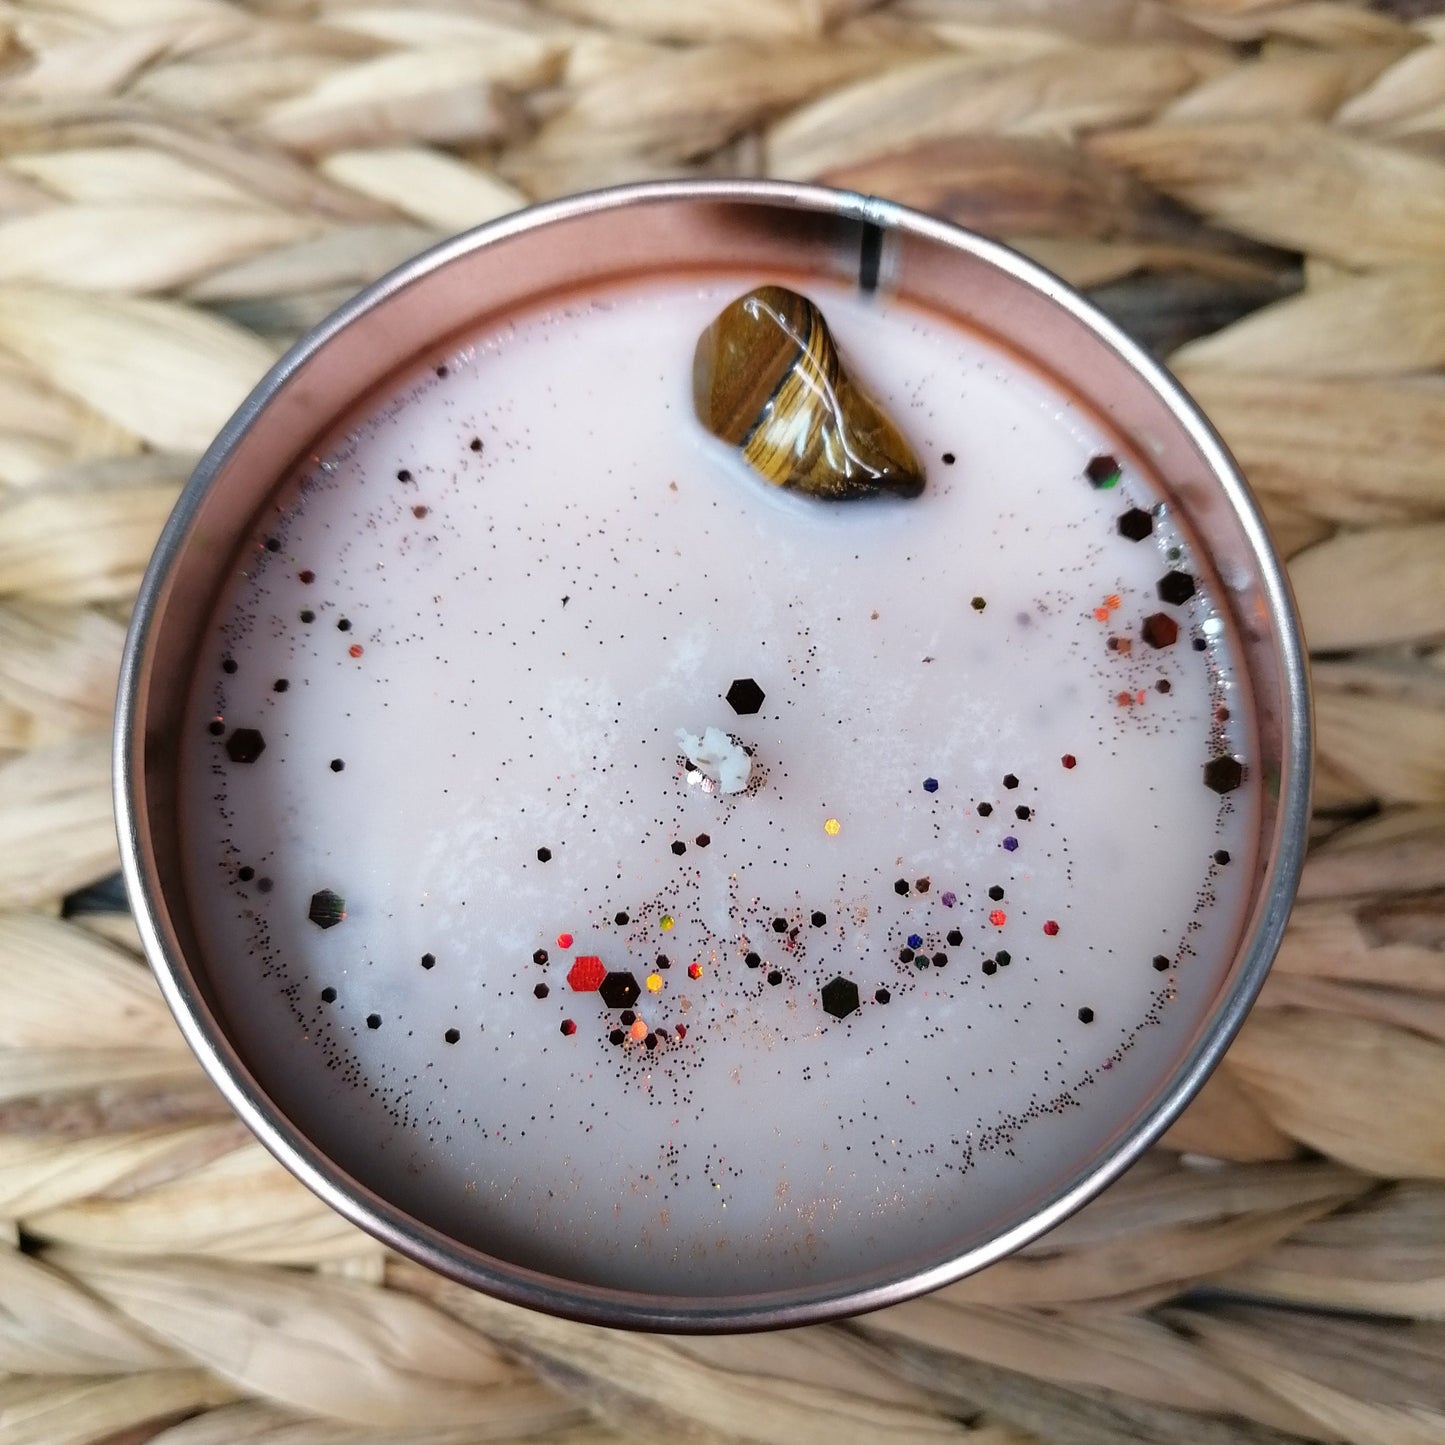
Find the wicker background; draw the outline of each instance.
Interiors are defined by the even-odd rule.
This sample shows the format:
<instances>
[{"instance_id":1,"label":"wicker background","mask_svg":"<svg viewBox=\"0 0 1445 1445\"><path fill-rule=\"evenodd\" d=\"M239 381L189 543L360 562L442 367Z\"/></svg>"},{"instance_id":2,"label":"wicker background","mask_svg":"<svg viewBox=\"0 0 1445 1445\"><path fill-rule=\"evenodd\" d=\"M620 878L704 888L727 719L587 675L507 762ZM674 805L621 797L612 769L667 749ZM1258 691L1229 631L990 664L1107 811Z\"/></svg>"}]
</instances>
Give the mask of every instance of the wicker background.
<instances>
[{"instance_id":1,"label":"wicker background","mask_svg":"<svg viewBox=\"0 0 1445 1445\"><path fill-rule=\"evenodd\" d=\"M324 1445L505 1440L687 1442L975 1441L979 1445L1445 1440L1445 599L1445 21L1437 4L1246 0L492 0L7 0L0 4L0 1442ZM127 607L156 533L195 455L284 344L365 281L438 237L542 197L614 180L692 172L820 178L898 197L1007 239L1075 281L1174 365L1220 425L1258 490L1288 556L1314 650L1321 754L1315 848L1284 956L1227 1063L1159 1149L1097 1204L1018 1257L939 1295L852 1323L763 1338L647 1339L555 1322L472 1296L393 1258L316 1203L233 1122L179 1040L105 879L117 866L107 785L109 711Z\"/></svg>"}]
</instances>

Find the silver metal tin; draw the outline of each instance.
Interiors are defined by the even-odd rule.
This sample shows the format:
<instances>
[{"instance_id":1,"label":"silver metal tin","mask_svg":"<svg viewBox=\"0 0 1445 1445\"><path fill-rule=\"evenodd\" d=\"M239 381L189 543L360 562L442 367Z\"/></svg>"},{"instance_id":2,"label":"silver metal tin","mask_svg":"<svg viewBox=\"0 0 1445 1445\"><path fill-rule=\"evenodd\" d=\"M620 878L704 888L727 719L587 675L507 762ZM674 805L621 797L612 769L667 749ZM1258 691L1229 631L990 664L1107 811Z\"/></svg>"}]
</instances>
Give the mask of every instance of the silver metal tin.
<instances>
[{"instance_id":1,"label":"silver metal tin","mask_svg":"<svg viewBox=\"0 0 1445 1445\"><path fill-rule=\"evenodd\" d=\"M1218 436L1169 374L1063 282L1005 247L885 200L816 187L763 181L688 181L623 187L540 205L443 243L370 286L290 350L253 391L201 460L169 519L139 593L122 666L116 722L114 785L124 873L144 944L166 1000L206 1071L267 1149L328 1204L396 1250L471 1287L548 1312L619 1326L701 1332L791 1326L885 1306L960 1279L1038 1238L1121 1175L1174 1120L1223 1056L1264 980L1282 936L1303 861L1309 810L1311 747L1306 665L1289 586L1255 502ZM528 301L631 275L688 269L761 269L857 278L992 334L1089 404L1151 462L1213 561L1254 692L1266 787L1258 874L1241 944L1211 1012L1174 1071L1125 1133L1102 1143L1089 1166L979 1244L877 1285L827 1278L790 1295L682 1299L595 1288L525 1270L457 1243L370 1192L323 1155L265 1095L218 1020L181 891L175 816L177 736L199 637L244 530L299 457L364 397L428 347Z\"/></svg>"}]
</instances>

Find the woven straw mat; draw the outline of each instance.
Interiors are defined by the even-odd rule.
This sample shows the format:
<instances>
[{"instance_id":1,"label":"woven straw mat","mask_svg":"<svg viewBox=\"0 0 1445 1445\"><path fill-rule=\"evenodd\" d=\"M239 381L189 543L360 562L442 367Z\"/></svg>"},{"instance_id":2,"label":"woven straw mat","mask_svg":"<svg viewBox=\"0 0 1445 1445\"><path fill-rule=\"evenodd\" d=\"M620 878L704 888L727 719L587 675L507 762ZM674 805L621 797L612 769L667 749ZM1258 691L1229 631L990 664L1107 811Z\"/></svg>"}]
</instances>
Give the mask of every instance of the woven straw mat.
<instances>
[{"instance_id":1,"label":"woven straw mat","mask_svg":"<svg viewBox=\"0 0 1445 1445\"><path fill-rule=\"evenodd\" d=\"M1445 1440L1445 390L1445 17L1439 4L1270 0L591 0L5 0L0 5L0 1441L5 1445L325 1445L515 1440L674 1442L972 1441L980 1445ZM1099 1203L1018 1256L936 1295L843 1325L707 1340L636 1336L559 1322L472 1295L394 1257L315 1201L228 1115L164 1010L111 877L118 867L108 787L108 730L124 624L146 558L195 456L284 346L358 287L434 240L537 199L626 179L693 174L816 178L892 197L1006 239L1081 287L1175 369L1215 420L1255 486L1288 561L1313 651L1320 761L1312 853L1288 938L1260 1002L1218 1074L1158 1147Z\"/></svg>"}]
</instances>

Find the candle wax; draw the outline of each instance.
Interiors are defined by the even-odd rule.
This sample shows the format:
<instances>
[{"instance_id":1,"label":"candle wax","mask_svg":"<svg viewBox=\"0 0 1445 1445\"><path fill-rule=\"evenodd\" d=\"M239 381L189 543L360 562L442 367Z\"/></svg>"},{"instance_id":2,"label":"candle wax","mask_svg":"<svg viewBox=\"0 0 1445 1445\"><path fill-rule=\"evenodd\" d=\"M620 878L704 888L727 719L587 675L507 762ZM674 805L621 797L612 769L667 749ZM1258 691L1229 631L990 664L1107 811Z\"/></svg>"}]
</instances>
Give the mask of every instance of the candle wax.
<instances>
[{"instance_id":1,"label":"candle wax","mask_svg":"<svg viewBox=\"0 0 1445 1445\"><path fill-rule=\"evenodd\" d=\"M896 299L792 280L822 308L853 374L899 423L928 471L922 497L829 504L771 489L692 416L689 373L697 334L753 275L653 280L516 314L406 376L284 485L225 583L199 659L181 765L187 887L206 966L228 1028L260 1084L319 1146L370 1189L467 1245L563 1278L672 1295L741 1294L896 1273L982 1239L1088 1163L1150 1098L1206 1017L1236 944L1254 872L1258 805L1253 720L1210 567L1139 460L1082 405L990 341ZM748 753L747 787L729 795L682 755L676 737L711 728Z\"/></svg>"}]
</instances>

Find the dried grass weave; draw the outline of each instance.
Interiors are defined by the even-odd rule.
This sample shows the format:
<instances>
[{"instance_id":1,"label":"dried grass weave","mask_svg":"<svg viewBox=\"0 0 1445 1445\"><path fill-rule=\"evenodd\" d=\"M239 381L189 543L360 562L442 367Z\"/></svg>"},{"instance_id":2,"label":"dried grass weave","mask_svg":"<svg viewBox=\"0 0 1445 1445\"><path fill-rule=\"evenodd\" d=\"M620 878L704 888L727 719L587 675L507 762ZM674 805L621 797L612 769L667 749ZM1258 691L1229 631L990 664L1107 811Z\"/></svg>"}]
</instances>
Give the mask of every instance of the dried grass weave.
<instances>
[{"instance_id":1,"label":"dried grass weave","mask_svg":"<svg viewBox=\"0 0 1445 1445\"><path fill-rule=\"evenodd\" d=\"M1445 242L1445 19L1438 4L1246 0L489 0L12 0L0 5L0 1440L6 1445L431 1445L500 1440L683 1442L973 1441L977 1445L1445 1440ZM1176 368L1216 420L1256 486L1288 558L1314 652L1321 759L1314 848L1288 941L1263 998L1223 1068L1161 1145L1101 1202L1017 1257L938 1295L851 1323L762 1338L646 1339L558 1322L470 1295L390 1256L312 1199L226 1113L165 1014L124 913L63 904L117 867L107 780L107 731L124 620L149 548L197 452L283 346L357 287L434 239L536 199L622 179L696 173L815 178L884 193L1005 238L1082 286Z\"/></svg>"}]
</instances>

